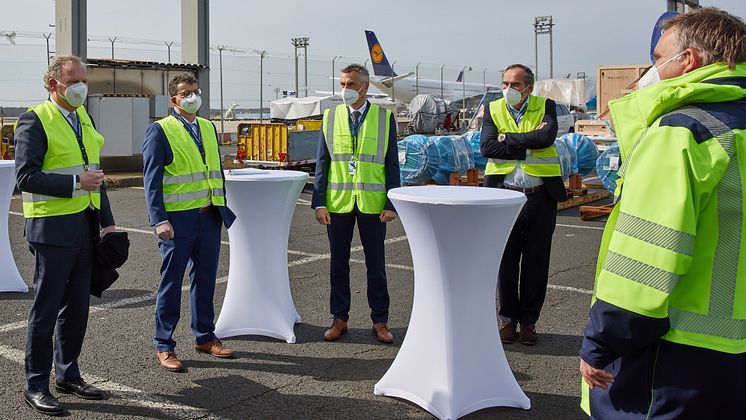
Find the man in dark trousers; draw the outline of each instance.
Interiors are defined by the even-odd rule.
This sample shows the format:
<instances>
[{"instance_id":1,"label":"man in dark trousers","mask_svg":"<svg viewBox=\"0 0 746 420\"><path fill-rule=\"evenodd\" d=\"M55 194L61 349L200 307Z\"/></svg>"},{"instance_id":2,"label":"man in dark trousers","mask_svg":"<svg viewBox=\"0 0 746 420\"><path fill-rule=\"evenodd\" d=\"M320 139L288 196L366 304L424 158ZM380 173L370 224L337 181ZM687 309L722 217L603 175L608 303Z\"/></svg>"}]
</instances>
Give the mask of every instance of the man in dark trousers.
<instances>
[{"instance_id":1,"label":"man in dark trousers","mask_svg":"<svg viewBox=\"0 0 746 420\"><path fill-rule=\"evenodd\" d=\"M71 393L84 399L101 399L103 392L82 380L78 363L88 318L93 245L93 241L115 230L114 221L102 181L104 177L99 165L99 153L104 142L82 104L87 96L86 68L79 58L74 56L57 56L52 60L44 77L49 99L20 116L15 132L16 148L15 153L17 184L22 193L25 222L24 234L35 257L34 300L29 316L25 360L26 386L23 399L35 410L45 414L58 415L63 413L63 407L49 391L49 377L53 356L55 364L55 387L59 392Z\"/></svg>"},{"instance_id":2,"label":"man in dark trousers","mask_svg":"<svg viewBox=\"0 0 746 420\"><path fill-rule=\"evenodd\" d=\"M552 236L555 229L557 202L566 201L567 195L561 175L558 154L553 145L557 132L556 105L551 99L531 95L535 76L527 66L514 63L504 71L502 82L503 98L491 103L485 113L481 134L481 154L489 159L485 172L484 186L521 191L527 196L527 201L514 225L503 255L499 272L500 336L503 343L512 343L517 340L526 345L534 345L538 339L535 328L546 294ZM516 331L520 323L520 337Z\"/></svg>"},{"instance_id":3,"label":"man in dark trousers","mask_svg":"<svg viewBox=\"0 0 746 420\"><path fill-rule=\"evenodd\" d=\"M331 253L330 272L331 291L330 296L330 311L334 319L331 327L324 334L325 341L334 341L346 333L351 300L349 268L350 248L356 221L364 250L367 272L367 294L373 325L373 333L382 343L392 343L394 337L387 327L389 304L385 266L384 242L386 233L386 223L397 218L393 206L387 197L387 191L400 185L395 118L391 112L367 101L366 95L369 84L369 73L364 66L353 64L343 68L340 77L341 93L344 104L325 111L318 149L312 205L316 220L327 227Z\"/></svg>"},{"instance_id":4,"label":"man in dark trousers","mask_svg":"<svg viewBox=\"0 0 746 420\"><path fill-rule=\"evenodd\" d=\"M213 123L196 115L201 105L201 93L196 78L190 73L176 75L169 83L168 89L174 109L172 114L152 124L147 128L143 145L144 177L145 194L151 223L159 239L159 247L162 260L161 277L156 303L154 343L158 362L167 371L182 371L183 365L174 352L176 344L172 337L180 316L181 294L184 273L189 264L191 319L192 332L195 338L194 350L221 358L232 358L236 352L223 346L214 333L214 295L221 242L221 226L229 227L236 217L226 205L223 172L216 129Z\"/></svg>"}]
</instances>

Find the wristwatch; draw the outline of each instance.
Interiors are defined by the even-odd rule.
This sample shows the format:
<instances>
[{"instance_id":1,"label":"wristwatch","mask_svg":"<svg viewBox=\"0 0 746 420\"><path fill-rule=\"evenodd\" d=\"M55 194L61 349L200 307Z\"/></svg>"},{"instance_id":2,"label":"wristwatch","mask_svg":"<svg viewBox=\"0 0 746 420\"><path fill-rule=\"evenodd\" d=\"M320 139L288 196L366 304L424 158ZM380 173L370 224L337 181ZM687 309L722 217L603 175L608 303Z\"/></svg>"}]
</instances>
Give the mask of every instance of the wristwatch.
<instances>
[{"instance_id":1,"label":"wristwatch","mask_svg":"<svg viewBox=\"0 0 746 420\"><path fill-rule=\"evenodd\" d=\"M497 138L499 142L505 142L506 136L506 134L504 133L500 133Z\"/></svg>"},{"instance_id":2,"label":"wristwatch","mask_svg":"<svg viewBox=\"0 0 746 420\"><path fill-rule=\"evenodd\" d=\"M80 190L81 188L80 178L79 175L75 175L75 190Z\"/></svg>"}]
</instances>

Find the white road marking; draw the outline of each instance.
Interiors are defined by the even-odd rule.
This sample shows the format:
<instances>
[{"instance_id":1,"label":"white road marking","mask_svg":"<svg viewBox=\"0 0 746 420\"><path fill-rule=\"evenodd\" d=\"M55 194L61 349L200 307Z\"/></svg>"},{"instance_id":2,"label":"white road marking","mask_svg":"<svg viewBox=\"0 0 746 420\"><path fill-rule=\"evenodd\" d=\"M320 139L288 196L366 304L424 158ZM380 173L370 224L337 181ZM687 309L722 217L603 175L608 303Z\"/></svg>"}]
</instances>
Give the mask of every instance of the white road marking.
<instances>
[{"instance_id":1,"label":"white road marking","mask_svg":"<svg viewBox=\"0 0 746 420\"><path fill-rule=\"evenodd\" d=\"M296 204L300 205L304 205L309 206L311 205L311 201L306 200L304 199L298 198L296 202Z\"/></svg>"},{"instance_id":2,"label":"white road marking","mask_svg":"<svg viewBox=\"0 0 746 420\"><path fill-rule=\"evenodd\" d=\"M170 416L175 416L179 418L201 418L210 415L209 410L171 402L165 398L155 395L149 394L144 391L114 382L104 378L86 374L84 376L86 381L107 392L112 405L122 405L123 401L130 405L135 405L156 410L161 411ZM24 365L25 352L8 346L0 344L0 356L17 364Z\"/></svg>"},{"instance_id":3,"label":"white road marking","mask_svg":"<svg viewBox=\"0 0 746 420\"><path fill-rule=\"evenodd\" d=\"M133 189L142 190L146 189L144 187L135 186L129 187L129 188Z\"/></svg>"}]
</instances>

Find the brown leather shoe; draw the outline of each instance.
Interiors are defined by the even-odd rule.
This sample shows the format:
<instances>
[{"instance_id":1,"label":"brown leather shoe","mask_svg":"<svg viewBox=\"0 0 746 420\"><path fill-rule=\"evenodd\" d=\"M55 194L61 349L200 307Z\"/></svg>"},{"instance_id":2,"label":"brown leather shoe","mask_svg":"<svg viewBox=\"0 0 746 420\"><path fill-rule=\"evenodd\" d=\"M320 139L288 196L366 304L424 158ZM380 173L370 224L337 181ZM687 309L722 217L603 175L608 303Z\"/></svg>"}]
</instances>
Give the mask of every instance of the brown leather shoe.
<instances>
[{"instance_id":1,"label":"brown leather shoe","mask_svg":"<svg viewBox=\"0 0 746 420\"><path fill-rule=\"evenodd\" d=\"M382 322L376 323L372 326L373 333L377 338L380 342L389 344L393 342L394 338L393 334L389 330L386 323Z\"/></svg>"},{"instance_id":2,"label":"brown leather shoe","mask_svg":"<svg viewBox=\"0 0 746 420\"><path fill-rule=\"evenodd\" d=\"M518 338L516 332L516 323L501 323L499 331L500 338L503 344L510 344L515 342Z\"/></svg>"},{"instance_id":3,"label":"brown leather shoe","mask_svg":"<svg viewBox=\"0 0 746 420\"><path fill-rule=\"evenodd\" d=\"M347 322L341 319L335 318L330 328L325 331L324 336L324 340L329 342L334 341L338 339L343 335L345 335L348 331Z\"/></svg>"},{"instance_id":4,"label":"brown leather shoe","mask_svg":"<svg viewBox=\"0 0 746 420\"><path fill-rule=\"evenodd\" d=\"M532 345L536 344L538 340L538 336L536 332L534 324L520 324L520 332L519 343L526 345Z\"/></svg>"},{"instance_id":5,"label":"brown leather shoe","mask_svg":"<svg viewBox=\"0 0 746 420\"><path fill-rule=\"evenodd\" d=\"M195 344L194 349L199 353L206 353L219 358L233 358L235 355L235 350L224 347L222 343L219 339L216 338L204 344Z\"/></svg>"},{"instance_id":6,"label":"brown leather shoe","mask_svg":"<svg viewBox=\"0 0 746 420\"><path fill-rule=\"evenodd\" d=\"M181 361L176 356L175 352L171 351L165 352L157 352L157 359L160 365L165 369L169 371L176 372L182 371L184 367Z\"/></svg>"}]
</instances>

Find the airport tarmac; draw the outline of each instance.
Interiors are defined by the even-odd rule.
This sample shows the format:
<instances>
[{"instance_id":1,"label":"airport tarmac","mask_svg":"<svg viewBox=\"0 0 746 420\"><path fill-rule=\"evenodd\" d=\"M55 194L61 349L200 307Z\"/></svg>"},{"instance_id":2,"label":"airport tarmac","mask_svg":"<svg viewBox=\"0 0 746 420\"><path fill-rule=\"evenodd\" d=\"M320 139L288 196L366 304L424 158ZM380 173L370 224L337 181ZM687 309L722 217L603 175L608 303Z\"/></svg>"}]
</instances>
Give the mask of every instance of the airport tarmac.
<instances>
[{"instance_id":1,"label":"airport tarmac","mask_svg":"<svg viewBox=\"0 0 746 420\"><path fill-rule=\"evenodd\" d=\"M154 234L149 226L142 187L127 187L108 192L118 227L129 232L131 244L129 261L119 270L121 277L102 299L92 298L90 319L80 363L84 378L107 391L108 399L90 402L62 394L60 400L71 418L98 418L359 419L433 418L425 411L406 401L373 395L373 387L390 366L407 331L413 296L412 262L404 230L398 220L388 224L387 260L391 306L389 325L397 338L393 345L380 344L373 338L366 298L363 253L356 235L352 257L352 285L353 295L349 334L333 344L324 342L321 336L330 323L328 308L328 244L325 229L314 221L309 192L302 193L295 210L289 240L289 267L292 295L303 322L295 326L297 344L250 335L224 341L238 352L236 360L221 360L193 352L189 325L188 280L183 290L182 317L176 332L177 353L189 370L183 373L166 372L157 364L152 343L155 294L158 286L160 261ZM533 348L516 343L505 346L508 361L518 381L531 400L532 409L488 408L464 417L470 419L564 419L585 418L578 406L580 384L578 352L589 306L597 251L604 222L582 222L577 216L577 208L559 212L553 245L548 294L538 329L540 340ZM45 418L34 413L22 400L26 319L34 294L28 293L0 293L0 317L0 410L4 419ZM12 251L23 278L30 284L34 261L22 236L23 221L20 197L13 198L9 220ZM218 314L226 288L229 256L228 235L224 232L215 302Z\"/></svg>"}]
</instances>

